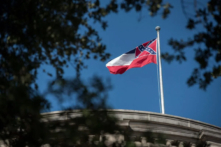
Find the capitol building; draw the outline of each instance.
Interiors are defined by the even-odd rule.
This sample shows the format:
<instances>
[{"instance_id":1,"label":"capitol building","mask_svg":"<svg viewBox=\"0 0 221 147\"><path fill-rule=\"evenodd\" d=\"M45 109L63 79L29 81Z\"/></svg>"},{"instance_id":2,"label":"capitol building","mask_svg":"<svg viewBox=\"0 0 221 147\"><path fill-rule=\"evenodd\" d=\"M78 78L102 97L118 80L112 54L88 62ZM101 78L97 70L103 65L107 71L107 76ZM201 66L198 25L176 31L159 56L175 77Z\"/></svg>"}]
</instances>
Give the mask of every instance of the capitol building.
<instances>
[{"instance_id":1,"label":"capitol building","mask_svg":"<svg viewBox=\"0 0 221 147\"><path fill-rule=\"evenodd\" d=\"M221 147L221 128L213 125L194 120L176 116L170 115L151 112L142 111L128 110L114 109L112 110L108 110L108 114L116 116L119 120L119 126L129 129L133 132L131 137L137 138L133 142L139 147L150 147L157 146L147 141L144 136L142 136L143 132L152 131L150 132L162 134L166 137L166 144L160 146L173 147L175 142L177 147L185 147L183 142L189 142L191 147L197 147L196 143L200 140L206 142L207 146L212 147ZM120 135L106 134L107 140L106 145L112 147L113 142L124 142L124 136ZM54 112L44 113L43 115L51 120L55 120L60 119L68 121L68 117L62 117L61 119L59 114L63 111L58 111ZM70 116L76 117L81 115L81 111L72 111Z\"/></svg>"}]
</instances>

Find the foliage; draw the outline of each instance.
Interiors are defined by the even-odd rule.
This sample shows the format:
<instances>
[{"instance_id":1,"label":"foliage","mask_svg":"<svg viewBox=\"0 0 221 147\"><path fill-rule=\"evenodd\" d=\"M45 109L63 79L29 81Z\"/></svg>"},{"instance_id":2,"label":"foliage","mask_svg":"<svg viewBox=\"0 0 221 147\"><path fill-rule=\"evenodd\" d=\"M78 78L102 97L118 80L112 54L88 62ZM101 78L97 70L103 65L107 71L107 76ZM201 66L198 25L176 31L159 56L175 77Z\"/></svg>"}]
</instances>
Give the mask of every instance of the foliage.
<instances>
[{"instance_id":1,"label":"foliage","mask_svg":"<svg viewBox=\"0 0 221 147\"><path fill-rule=\"evenodd\" d=\"M45 125L40 121L41 117L40 110L49 108L50 104L43 97L38 94L32 89L26 86L18 86L16 87L12 87L8 89L6 93L0 95L0 108L1 106L0 113L0 140L6 141L6 143L10 143L11 146L24 146L28 144L30 146L40 146L39 138L40 139L46 138L48 133Z\"/></svg>"},{"instance_id":2,"label":"foliage","mask_svg":"<svg viewBox=\"0 0 221 147\"><path fill-rule=\"evenodd\" d=\"M205 90L210 83L216 78L221 77L221 63L220 65L221 57L221 18L220 20L221 12L221 0L209 0L207 6L203 8L194 8L196 9L195 13L194 18L189 18L186 28L190 30L197 30L199 27L201 31L197 33L191 38L185 41L181 40L179 41L175 39L170 39L169 44L173 48L175 52L174 54L164 53L163 57L166 61L171 62L172 60L176 60L182 62L186 60L185 51L184 49L187 49L191 47L194 48L195 54L195 61L200 65L193 70L192 74L186 83L190 86L195 85L193 84L198 84L200 88Z\"/></svg>"},{"instance_id":3,"label":"foliage","mask_svg":"<svg viewBox=\"0 0 221 147\"><path fill-rule=\"evenodd\" d=\"M96 30L93 23L100 24L103 29L107 28L107 23L104 19L106 15L117 12L122 9L128 12L134 8L138 13L143 8L147 8L152 16L156 15L158 11L162 9L163 19L169 14L171 6L169 3L163 4L162 0L155 1L151 0L146 1L144 0L126 0L122 1L110 0L104 5L98 0L15 0L7 1L1 1L0 10L0 104L1 108L0 113L0 139L10 146L39 146L48 142L53 146L69 146L75 144L77 147L77 141L81 140L83 146L88 146L88 142L85 141L90 133L98 134L102 131L111 132L118 129L115 118L111 117L106 114L107 105L104 103L107 96L106 89L98 78L93 79L91 85L85 85L79 80L80 71L84 66L84 60L91 58L98 59L104 61L111 55L105 52L106 47L102 42L97 30ZM53 83L60 89L53 89L53 84L51 86L48 93L53 94L60 100L64 98L64 92L75 93L74 97L76 97L79 105L75 104L72 108L82 109L83 115L79 118L74 118L67 122L58 122L50 123L42 122L42 118L41 111L50 110L50 103L46 100L45 96L38 93L38 86L36 83L39 68L47 64L51 66L56 70ZM71 64L76 70L76 74L78 78L70 83L63 80L64 68ZM86 127L88 131L79 132L77 128L82 124ZM46 69L42 70L50 76L54 74ZM58 133L51 131L57 129L65 130ZM97 110L103 109L102 113ZM133 145L128 142L128 146ZM70 84L73 88L69 89Z\"/></svg>"},{"instance_id":4,"label":"foliage","mask_svg":"<svg viewBox=\"0 0 221 147\"><path fill-rule=\"evenodd\" d=\"M0 113L0 139L10 146L40 146L43 144L49 144L53 146L105 146L105 135L101 142L97 142L97 136L107 133L119 133L124 134L127 141L124 146L135 146L130 137L130 130L124 130L117 125L117 119L107 114L107 109L111 108L106 104L107 92L110 87L104 85L100 78L94 77L87 85L80 80L80 70L85 67L84 60L92 58L104 61L111 55L105 52L106 47L94 26L94 23L99 24L104 30L108 25L104 17L111 13L116 13L120 10L124 10L128 12L132 10L139 12L143 9L147 9L151 16L156 16L161 10L163 19L167 17L172 7L169 3L165 3L161 0L110 0L104 4L97 0L24 0L12 0L10 1L1 1L0 10L0 104L1 108ZM196 70L188 84L191 85L197 82L204 88L206 84L210 83L212 76L216 77L220 76L220 65L214 66L213 71L205 74L206 80L203 81L198 75L199 71L207 67L209 58L215 56L217 64L220 60L220 1L211 0L207 9L197 11L197 18L203 19L189 20L188 29L194 29L196 25L203 24L207 32L198 33L192 40L186 42L182 42L171 40L170 43L179 54L176 56L163 56L167 59L171 59L175 58L180 61L186 59L182 51L185 47L200 43L205 43L206 50L199 48L196 52L196 60L202 65ZM60 118L64 116L68 117L70 121L52 121L40 113L43 111L50 110L50 104L46 99L47 94L53 95L58 100L62 103L64 99L76 100L76 103L64 111ZM41 96L38 92L38 86L36 83L39 67L46 64L52 66L55 70L55 80L52 81L46 94ZM63 76L64 72L64 68L71 64L76 70L77 79L71 80L64 80ZM72 109L79 109L83 114L79 117L72 117L70 113ZM152 133L148 132L143 135L149 137L149 141L156 142ZM43 68L42 70L50 76L54 73ZM159 136L158 142L164 142L163 138ZM89 134L95 135L90 142ZM208 19L212 15L214 19ZM79 130L83 125L83 131Z\"/></svg>"},{"instance_id":5,"label":"foliage","mask_svg":"<svg viewBox=\"0 0 221 147\"><path fill-rule=\"evenodd\" d=\"M56 97L59 101L67 95L68 96L75 94L77 99L76 103L61 113L59 117L62 118L68 118L68 121L50 121L50 117L47 117L47 113L43 119L49 119L47 122L50 127L50 129L54 130L58 130L57 132L53 132L52 137L47 143L53 146L59 145L60 146L105 146L105 137L102 142L99 142L99 136L103 134L110 133L114 134L117 131L121 130L117 124L116 125L117 119L114 117L108 115L106 109L110 107L106 104L107 92L110 87L103 84L99 77L95 77L86 85L78 79L60 80L56 80L55 84L50 84L48 92ZM72 109L78 109L81 115L80 117L72 116ZM70 102L74 100L71 96Z\"/></svg>"},{"instance_id":6,"label":"foliage","mask_svg":"<svg viewBox=\"0 0 221 147\"><path fill-rule=\"evenodd\" d=\"M29 0L25 1L21 0L13 0L11 1L2 1L0 7L0 41L0 69L1 73L0 78L1 88L0 90L7 89L9 83L19 83L29 85L35 83L38 72L38 68L42 65L48 64L54 67L56 71L56 77L62 77L64 71L64 67L68 66L72 64L79 74L80 69L85 66L83 60L93 57L94 59L98 58L102 61L104 61L111 55L105 52L106 47L102 42L97 30L94 29L94 23L100 23L103 29L107 28L107 23L104 19L104 17L112 12L118 12L118 5L121 5L121 8L128 11L136 7L136 11L140 11L145 5L154 16L163 5L163 17L166 17L169 12L170 5L162 3L162 0L154 1L147 1L142 0L138 1L128 0L122 1L118 4L116 0L112 0L105 6L102 7L99 0L62 0L39 0L33 1ZM53 73L45 69L44 70L50 77Z\"/></svg>"},{"instance_id":7,"label":"foliage","mask_svg":"<svg viewBox=\"0 0 221 147\"><path fill-rule=\"evenodd\" d=\"M129 129L118 126L118 119L111 115L108 115L107 109L110 108L106 103L107 93L110 88L106 83L105 86L99 77L93 77L88 84L83 83L79 78L64 80L59 79L49 85L49 89L45 96L48 94L52 95L60 101L68 96L76 95L77 101L75 104L63 111L54 120L52 116L56 116L49 113L40 114L39 111L43 109L38 106L46 106L48 103L32 90L27 90L22 87L15 90L22 90L23 94L21 99L14 101L6 100L4 101L9 101L7 106L2 105L1 114L5 114L1 119L1 128L0 138L9 146L36 146L47 145L59 147L59 146L66 147L64 146L89 147L99 146L103 147L106 146L107 134L121 135L123 134L127 142L115 142L112 144L116 146L125 145L124 147L135 146L131 139L132 131ZM159 135L147 132L142 135L147 138L149 142L156 143L160 143L165 142L165 139ZM75 108L78 113L81 114L77 116L72 113ZM7 108L11 106L11 111L6 113ZM11 91L21 95L21 91ZM69 101L74 101L74 97L70 97ZM13 102L17 102L17 107L14 106ZM30 100L29 95L33 95ZM158 137L158 141L154 139ZM102 139L99 137L102 136Z\"/></svg>"}]
</instances>

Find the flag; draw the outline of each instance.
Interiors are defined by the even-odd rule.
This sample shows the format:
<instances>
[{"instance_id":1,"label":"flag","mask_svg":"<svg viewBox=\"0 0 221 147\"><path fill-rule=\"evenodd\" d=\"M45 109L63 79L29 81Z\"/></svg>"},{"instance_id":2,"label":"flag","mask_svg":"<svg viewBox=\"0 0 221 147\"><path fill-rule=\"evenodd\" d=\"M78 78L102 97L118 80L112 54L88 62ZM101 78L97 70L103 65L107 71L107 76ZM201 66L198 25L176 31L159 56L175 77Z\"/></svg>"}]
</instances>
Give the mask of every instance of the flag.
<instances>
[{"instance_id":1,"label":"flag","mask_svg":"<svg viewBox=\"0 0 221 147\"><path fill-rule=\"evenodd\" d=\"M150 41L149 41L140 45L134 49L126 53L125 53L118 57L110 61L106 64L106 66L112 74L122 74L126 71L131 68L142 67L147 64L152 63L157 63L157 56L156 58L157 52L156 54L157 39L155 39Z\"/></svg>"}]
</instances>

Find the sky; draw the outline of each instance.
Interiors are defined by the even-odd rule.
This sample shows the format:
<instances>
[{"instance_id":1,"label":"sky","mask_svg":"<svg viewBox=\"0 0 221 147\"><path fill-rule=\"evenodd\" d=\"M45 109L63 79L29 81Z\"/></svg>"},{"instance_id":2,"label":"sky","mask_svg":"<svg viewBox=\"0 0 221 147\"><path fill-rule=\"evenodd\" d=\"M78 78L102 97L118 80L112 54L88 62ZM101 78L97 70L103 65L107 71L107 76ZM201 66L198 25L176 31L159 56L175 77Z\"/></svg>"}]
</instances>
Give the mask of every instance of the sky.
<instances>
[{"instance_id":1,"label":"sky","mask_svg":"<svg viewBox=\"0 0 221 147\"><path fill-rule=\"evenodd\" d=\"M154 17L150 17L147 10L143 10L141 14L134 11L127 13L121 11L117 14L113 14L109 15L104 19L108 21L108 27L104 32L99 25L94 25L102 38L102 42L107 46L106 52L109 52L111 55L110 59L117 57L141 44L157 37L155 27L160 25L160 39L161 53L168 52L173 53L172 48L168 45L168 41L170 38L179 39L186 39L191 37L197 31L191 31L186 29L187 20L182 11L180 1L166 0L169 2L175 7L171 9L171 13L166 19L162 19L161 15ZM177 62L173 62L169 64L163 60L162 61L163 86L164 92L165 114L167 114L196 120L221 127L221 106L221 78L214 80L208 87L206 91L201 90L197 85L190 87L185 83L195 67L199 66L194 60L194 53L193 48L187 48L186 51L187 61L181 64ZM105 65L109 61L103 62L96 60L85 61L89 68L82 70L82 78L86 80L94 75L102 76L104 79L109 78L113 87L110 91L109 94L108 104L114 108L112 109L120 109L137 110L161 113L159 99L157 72L157 65L152 63L140 68L134 68L127 71L121 75L111 75ZM49 80L47 74L40 73L38 80L41 93L45 88L45 82ZM74 69L71 67L65 70L65 77L73 77ZM53 102L51 111L57 111L61 109ZM190 12L193 11L193 7L189 5L186 9ZM202 5L207 6L202 0ZM140 16L143 18L139 21Z\"/></svg>"}]
</instances>

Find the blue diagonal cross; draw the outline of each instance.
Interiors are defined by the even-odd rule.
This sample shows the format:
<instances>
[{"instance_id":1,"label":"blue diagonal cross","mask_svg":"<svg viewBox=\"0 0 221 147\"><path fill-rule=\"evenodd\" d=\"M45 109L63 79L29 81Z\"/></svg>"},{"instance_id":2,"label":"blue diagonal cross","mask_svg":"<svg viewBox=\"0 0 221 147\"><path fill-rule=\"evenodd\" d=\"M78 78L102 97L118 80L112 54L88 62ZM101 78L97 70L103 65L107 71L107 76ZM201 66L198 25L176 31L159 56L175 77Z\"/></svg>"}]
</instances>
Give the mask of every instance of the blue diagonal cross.
<instances>
[{"instance_id":1,"label":"blue diagonal cross","mask_svg":"<svg viewBox=\"0 0 221 147\"><path fill-rule=\"evenodd\" d=\"M152 49L148 47L146 47L145 50L149 52L151 54L156 54L156 52Z\"/></svg>"}]
</instances>

